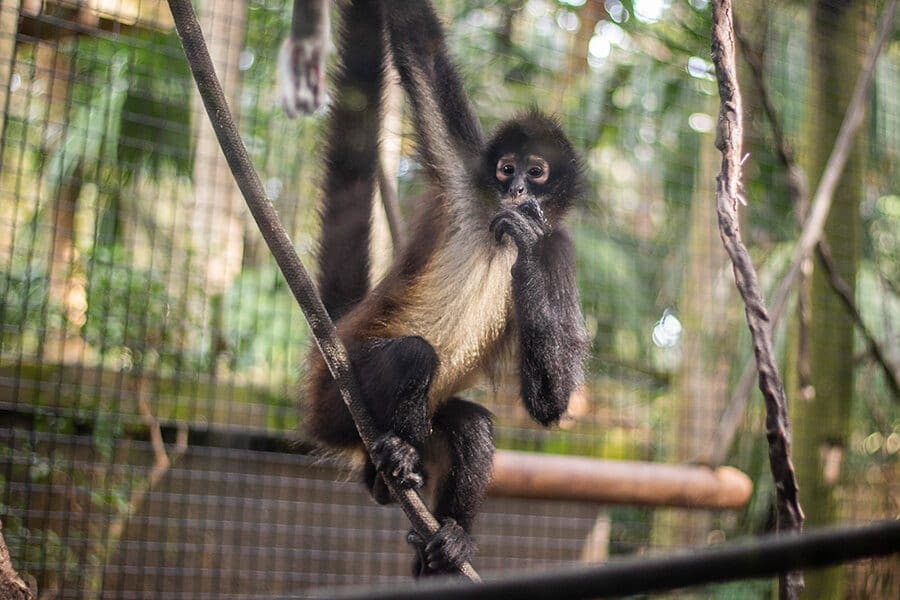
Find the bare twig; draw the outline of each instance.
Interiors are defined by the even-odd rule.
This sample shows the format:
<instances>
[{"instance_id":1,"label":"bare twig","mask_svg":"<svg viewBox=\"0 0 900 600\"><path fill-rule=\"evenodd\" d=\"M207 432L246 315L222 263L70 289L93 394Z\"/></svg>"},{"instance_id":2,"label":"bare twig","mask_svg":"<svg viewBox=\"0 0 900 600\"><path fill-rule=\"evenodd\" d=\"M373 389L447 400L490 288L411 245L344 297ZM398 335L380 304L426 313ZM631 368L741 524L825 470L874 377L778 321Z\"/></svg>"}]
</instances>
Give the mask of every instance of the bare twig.
<instances>
[{"instance_id":1,"label":"bare twig","mask_svg":"<svg viewBox=\"0 0 900 600\"><path fill-rule=\"evenodd\" d=\"M154 458L154 462L145 480L133 489L129 499L127 517L135 513L140 507L149 491L155 487L172 466L176 462L187 452L187 429L183 425L179 427L175 446L171 456L166 450L158 420L154 416L146 399L143 394L139 394L138 407L143 421L148 428ZM125 519L110 526L110 530L121 534Z\"/></svg>"},{"instance_id":2,"label":"bare twig","mask_svg":"<svg viewBox=\"0 0 900 600\"><path fill-rule=\"evenodd\" d=\"M892 0L883 11L877 36L865 59L841 127L814 197L789 269L779 285L774 297L770 314L771 327L773 332L786 310L790 295L801 275L801 267L821 238L825 220L829 212L835 188L846 164L853 141L863 119L865 108L865 103L874 73L875 62L892 27L897 0ZM752 391L755 374L754 358L750 358L745 365L738 382L735 386L727 407L722 416L714 438L714 446L709 457L709 463L713 465L720 464L724 460L745 412L747 402ZM794 167L788 167L790 185L801 207L805 202L807 187L803 173L790 158ZM758 91L763 95L762 104L771 122L778 122L772 103L767 97L766 86L761 84ZM773 129L780 155L792 157L780 127ZM761 64L752 62L755 52L746 52L751 69L758 84L762 81Z\"/></svg>"},{"instance_id":3,"label":"bare twig","mask_svg":"<svg viewBox=\"0 0 900 600\"><path fill-rule=\"evenodd\" d=\"M716 144L722 155L722 168L717 180L716 193L717 214L721 239L732 262L736 284L745 304L745 314L752 338L759 376L759 385L766 403L766 423L770 467L775 481L778 527L781 532L799 533L804 517L799 503L796 479L790 455L790 429L783 384L772 352L771 328L754 267L740 236L738 213L743 135L741 117L741 100L736 73L731 0L714 0L713 5L712 56L716 71L720 100L720 108ZM780 597L793 599L798 597L803 588L802 574L796 570L780 576Z\"/></svg>"},{"instance_id":4,"label":"bare twig","mask_svg":"<svg viewBox=\"0 0 900 600\"><path fill-rule=\"evenodd\" d=\"M349 361L346 349L337 336L335 327L328 315L312 281L296 253L290 239L266 194L258 175L251 162L224 97L190 0L169 0L169 6L190 67L211 122L233 175L264 238L304 315L327 365L338 386L342 397L356 425L364 446L369 450L378 432L364 404L360 400L359 389ZM428 510L417 491L396 487L392 478L388 476L385 481L417 532L425 539L431 539L441 526ZM481 581L477 573L467 561L460 570L463 575L474 581Z\"/></svg>"},{"instance_id":5,"label":"bare twig","mask_svg":"<svg viewBox=\"0 0 900 600\"><path fill-rule=\"evenodd\" d=\"M161 428L158 421L153 414L143 392L140 388L137 393L138 409L144 423L148 428L153 456L153 465L145 478L134 485L129 496L126 512L115 517L108 527L104 552L105 560L108 562L119 542L129 520L141 507L149 492L154 488L170 469L187 451L187 426L181 425L177 430L175 447L171 455L167 452L162 436Z\"/></svg>"},{"instance_id":6,"label":"bare twig","mask_svg":"<svg viewBox=\"0 0 900 600\"><path fill-rule=\"evenodd\" d=\"M865 339L868 351L875 359L881 367L888 385L895 397L900 399L900 389L898 369L891 364L880 344L865 324L854 300L854 291L840 275L835 267L829 246L823 238L816 246L816 253L832 288L839 297L848 313Z\"/></svg>"}]
</instances>

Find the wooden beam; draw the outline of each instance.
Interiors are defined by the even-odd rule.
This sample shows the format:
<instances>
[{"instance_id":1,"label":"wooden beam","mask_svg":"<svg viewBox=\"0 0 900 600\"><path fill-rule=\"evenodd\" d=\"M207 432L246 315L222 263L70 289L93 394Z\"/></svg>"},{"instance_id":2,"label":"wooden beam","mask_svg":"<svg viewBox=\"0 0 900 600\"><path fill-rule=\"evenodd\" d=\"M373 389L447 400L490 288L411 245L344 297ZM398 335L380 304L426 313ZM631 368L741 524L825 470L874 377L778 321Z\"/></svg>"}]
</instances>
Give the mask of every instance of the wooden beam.
<instances>
[{"instance_id":1,"label":"wooden beam","mask_svg":"<svg viewBox=\"0 0 900 600\"><path fill-rule=\"evenodd\" d=\"M556 500L586 501L610 504L707 509L740 509L748 502L752 491L752 483L748 476L737 469L725 466L714 469L695 465L673 465L633 461L618 461L579 457L541 454L511 451L499 451L495 454L493 480L490 490L492 496Z\"/></svg>"}]
</instances>

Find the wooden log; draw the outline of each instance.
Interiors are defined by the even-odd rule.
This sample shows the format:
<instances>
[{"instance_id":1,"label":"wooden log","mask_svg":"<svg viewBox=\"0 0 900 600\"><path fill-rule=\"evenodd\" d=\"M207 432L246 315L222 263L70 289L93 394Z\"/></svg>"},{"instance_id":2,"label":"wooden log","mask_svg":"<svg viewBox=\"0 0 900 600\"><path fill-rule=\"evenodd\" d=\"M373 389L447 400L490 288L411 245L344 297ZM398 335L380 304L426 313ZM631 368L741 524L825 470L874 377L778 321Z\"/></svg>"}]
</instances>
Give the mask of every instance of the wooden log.
<instances>
[{"instance_id":1,"label":"wooden log","mask_svg":"<svg viewBox=\"0 0 900 600\"><path fill-rule=\"evenodd\" d=\"M748 476L735 468L725 466L714 469L696 465L673 465L634 461L621 461L509 451L497 451L494 460L493 481L490 490L491 496L557 500L587 501L610 504L692 508L697 509L740 509L748 502L752 491L752 483Z\"/></svg>"}]
</instances>

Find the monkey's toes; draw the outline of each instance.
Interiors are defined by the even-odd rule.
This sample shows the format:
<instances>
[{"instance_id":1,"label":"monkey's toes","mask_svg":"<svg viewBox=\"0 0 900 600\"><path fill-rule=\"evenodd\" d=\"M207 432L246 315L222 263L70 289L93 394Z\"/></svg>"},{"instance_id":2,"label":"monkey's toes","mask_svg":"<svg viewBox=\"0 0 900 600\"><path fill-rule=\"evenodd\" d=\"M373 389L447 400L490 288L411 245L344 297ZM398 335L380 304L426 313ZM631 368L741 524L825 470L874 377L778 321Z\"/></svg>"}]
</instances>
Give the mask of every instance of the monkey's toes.
<instances>
[{"instance_id":1,"label":"monkey's toes","mask_svg":"<svg viewBox=\"0 0 900 600\"><path fill-rule=\"evenodd\" d=\"M425 557L426 573L457 573L461 565L472 558L477 550L477 546L469 534L451 517L443 519L441 527L426 545L424 553Z\"/></svg>"},{"instance_id":2,"label":"monkey's toes","mask_svg":"<svg viewBox=\"0 0 900 600\"><path fill-rule=\"evenodd\" d=\"M424 476L421 459L417 450L410 444L393 433L387 433L376 440L372 447L373 461L378 469L384 476L389 478L401 488L406 489L414 489L421 488L424 484Z\"/></svg>"}]
</instances>

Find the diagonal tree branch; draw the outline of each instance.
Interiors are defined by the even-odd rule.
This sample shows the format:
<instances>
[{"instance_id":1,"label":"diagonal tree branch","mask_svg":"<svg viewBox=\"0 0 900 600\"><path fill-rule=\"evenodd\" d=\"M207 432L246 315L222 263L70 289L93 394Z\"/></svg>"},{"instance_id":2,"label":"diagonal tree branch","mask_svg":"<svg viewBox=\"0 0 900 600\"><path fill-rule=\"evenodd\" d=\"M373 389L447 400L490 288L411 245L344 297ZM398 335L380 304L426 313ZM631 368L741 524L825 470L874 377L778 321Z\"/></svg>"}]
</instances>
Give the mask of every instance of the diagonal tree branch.
<instances>
[{"instance_id":1,"label":"diagonal tree branch","mask_svg":"<svg viewBox=\"0 0 900 600\"><path fill-rule=\"evenodd\" d=\"M267 198L261 182L248 156L224 97L190 0L169 0L169 6L190 67L211 122L230 168L253 216L268 246L303 312L326 363L354 420L364 445L368 451L378 432L365 406L359 401L358 386L351 369L346 349L337 337L335 328L325 309L307 272L303 266L274 208ZM440 526L415 490L397 488L388 474L385 480L417 532L425 539L431 539ZM464 563L460 573L474 581L481 580L469 563Z\"/></svg>"},{"instance_id":2,"label":"diagonal tree branch","mask_svg":"<svg viewBox=\"0 0 900 600\"><path fill-rule=\"evenodd\" d=\"M808 188L806 174L797 162L785 136L781 121L773 105L763 74L763 68L759 52L753 49L737 22L735 22L736 40L749 67L765 113L772 130L776 154L787 172L789 192L793 205L799 207L806 207L808 200ZM855 294L835 270L827 242L823 238L816 245L816 254L827 275L830 284L866 341L868 350L879 364L895 397L900 398L900 375L896 366L892 365L883 348L864 322L854 299Z\"/></svg>"},{"instance_id":3,"label":"diagonal tree branch","mask_svg":"<svg viewBox=\"0 0 900 600\"><path fill-rule=\"evenodd\" d=\"M816 254L832 288L841 300L846 310L866 341L867 350L875 359L881 367L888 385L896 399L900 399L900 371L892 365L881 345L864 322L854 299L855 295L854 291L840 275L835 267L828 243L823 239L816 245Z\"/></svg>"},{"instance_id":4,"label":"diagonal tree branch","mask_svg":"<svg viewBox=\"0 0 900 600\"><path fill-rule=\"evenodd\" d=\"M862 123L865 110L865 104L873 77L876 60L892 28L897 0L891 0L882 13L877 35L865 59L832 151L815 194L789 269L779 285L771 305L770 320L773 332L786 310L790 295L801 275L801 267L820 240L836 186L844 169L856 134ZM728 406L722 416L714 438L714 444L708 462L714 465L724 461L731 443L742 420L755 378L754 359L749 359L732 393ZM790 185L802 205L807 192L806 178L794 162L794 168L788 168ZM792 155L779 127L775 135L782 135L776 141L779 151L788 157ZM763 98L763 106L771 122L778 122L771 101ZM756 67L761 75L761 64L757 62ZM751 51L746 54L751 58L755 53ZM754 64L750 62L751 70L755 70ZM759 93L766 92L764 85Z\"/></svg>"},{"instance_id":5,"label":"diagonal tree branch","mask_svg":"<svg viewBox=\"0 0 900 600\"><path fill-rule=\"evenodd\" d=\"M721 239L732 262L736 284L745 304L745 312L753 343L759 383L766 404L766 426L770 467L775 481L778 531L800 533L804 516L799 503L797 483L791 459L791 442L784 387L772 351L771 326L754 267L740 236L738 212L742 157L741 150L743 140L741 98L737 82L731 0L713 0L712 55L718 83L720 103L716 145L722 154L721 172L717 178L716 195L717 214ZM797 599L804 586L802 575L798 570L780 575L780 598Z\"/></svg>"}]
</instances>

